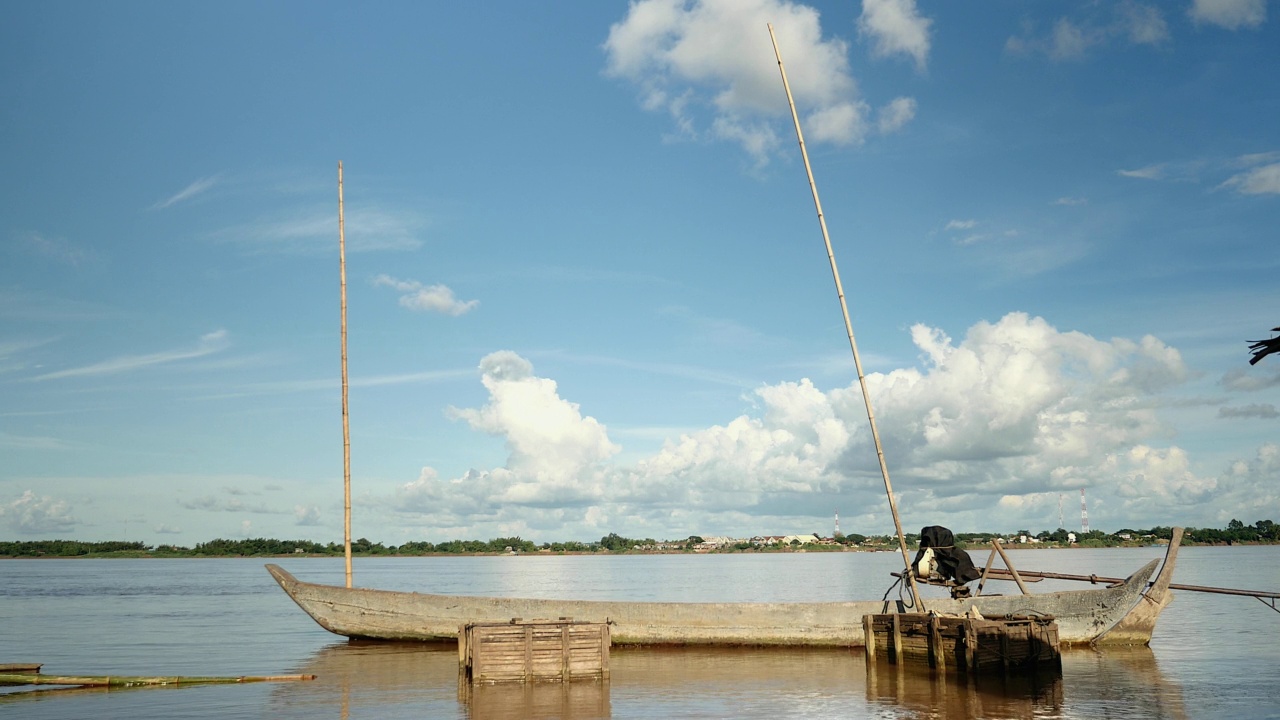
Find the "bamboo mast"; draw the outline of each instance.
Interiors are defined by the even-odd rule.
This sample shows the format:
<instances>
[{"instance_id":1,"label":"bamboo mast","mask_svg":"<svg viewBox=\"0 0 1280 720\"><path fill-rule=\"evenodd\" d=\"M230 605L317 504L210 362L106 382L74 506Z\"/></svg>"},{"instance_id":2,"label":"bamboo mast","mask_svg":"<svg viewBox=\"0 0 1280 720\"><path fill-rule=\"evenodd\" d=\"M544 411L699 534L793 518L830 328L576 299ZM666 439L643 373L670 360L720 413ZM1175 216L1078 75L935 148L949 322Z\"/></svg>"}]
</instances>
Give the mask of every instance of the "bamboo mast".
<instances>
[{"instance_id":1,"label":"bamboo mast","mask_svg":"<svg viewBox=\"0 0 1280 720\"><path fill-rule=\"evenodd\" d=\"M768 23L768 28L788 102L808 179L836 288L869 422L879 464L900 547L912 593L919 610L925 610L924 602L919 593L911 567L909 555L893 492L889 474L875 420L873 408L854 335L847 304L828 231L794 102L772 25Z\"/></svg>"},{"instance_id":2,"label":"bamboo mast","mask_svg":"<svg viewBox=\"0 0 1280 720\"><path fill-rule=\"evenodd\" d=\"M341 300L341 382L344 474L344 538L345 584L347 588L352 588L351 508L350 432L349 428L348 399L347 340L347 316L343 195L343 166L340 160L338 166L338 214Z\"/></svg>"}]
</instances>

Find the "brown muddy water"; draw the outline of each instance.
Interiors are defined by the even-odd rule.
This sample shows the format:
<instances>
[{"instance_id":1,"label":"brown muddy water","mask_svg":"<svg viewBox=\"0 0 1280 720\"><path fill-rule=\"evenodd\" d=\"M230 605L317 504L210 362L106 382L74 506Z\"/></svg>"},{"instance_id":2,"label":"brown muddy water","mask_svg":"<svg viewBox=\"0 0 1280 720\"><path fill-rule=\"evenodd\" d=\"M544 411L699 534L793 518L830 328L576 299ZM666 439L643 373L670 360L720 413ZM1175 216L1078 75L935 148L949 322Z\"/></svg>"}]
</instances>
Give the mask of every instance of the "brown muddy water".
<instances>
[{"instance_id":1,"label":"brown muddy water","mask_svg":"<svg viewBox=\"0 0 1280 720\"><path fill-rule=\"evenodd\" d=\"M37 692L8 689L0 696L0 718L475 718L1234 718L1280 718L1280 615L1256 600L1181 592L1163 615L1150 648L1066 651L1061 676L969 683L881 664L868 670L861 651L747 648L613 648L609 681L469 687L458 683L456 650L452 646L348 642L319 628L280 590L257 559L0 561L0 662L43 662L45 673L72 675L246 675L317 674L315 681L248 685ZM355 579L358 586L451 593L686 601L782 601L880 598L902 559L893 553L809 553L780 555L356 558ZM1280 547L1183 548L1174 582L1280 591ZM1156 548L1012 552L1019 569L1124 576L1164 552ZM303 580L342 584L341 559L285 559L278 562ZM1048 581L1031 586L1035 593L1084 586ZM1017 593L1013 584L998 583L995 592Z\"/></svg>"}]
</instances>

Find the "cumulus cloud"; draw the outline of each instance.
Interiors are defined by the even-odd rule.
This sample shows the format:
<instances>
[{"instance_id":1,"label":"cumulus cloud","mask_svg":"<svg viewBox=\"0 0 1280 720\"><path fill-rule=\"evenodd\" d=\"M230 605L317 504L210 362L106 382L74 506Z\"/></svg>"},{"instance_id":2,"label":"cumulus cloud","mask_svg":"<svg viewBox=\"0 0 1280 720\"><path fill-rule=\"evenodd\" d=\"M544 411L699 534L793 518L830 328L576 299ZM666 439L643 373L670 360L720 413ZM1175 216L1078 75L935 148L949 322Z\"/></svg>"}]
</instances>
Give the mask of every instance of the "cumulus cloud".
<instances>
[{"instance_id":1,"label":"cumulus cloud","mask_svg":"<svg viewBox=\"0 0 1280 720\"><path fill-rule=\"evenodd\" d=\"M1100 339L1078 332L1060 331L1041 318L1014 312L994 322L978 322L957 342L940 329L921 324L910 330L920 354L918 365L866 376L899 502L915 518L944 517L952 527L997 529L999 524L1056 524L1056 494L1088 487L1097 524L1163 524L1203 512L1248 480L1198 472L1184 448L1159 444L1169 432L1159 415L1163 395L1185 384L1191 375L1178 350L1153 337ZM816 518L827 518L838 506L845 526L885 532L883 486L858 383L825 391L807 379L759 387L752 394L755 410L724 423L672 437L653 455L622 463L604 425L561 396L555 381L537 375L528 360L506 350L483 358L480 378L490 397L482 408L450 410L451 416L505 441L508 455L502 467L472 470L448 479L429 466L391 500L396 510L436 529L488 527L493 532L578 532L587 537L595 529L669 537L775 529L811 531Z\"/></svg>"},{"instance_id":2,"label":"cumulus cloud","mask_svg":"<svg viewBox=\"0 0 1280 720\"><path fill-rule=\"evenodd\" d=\"M863 0L863 11L858 20L859 32L873 41L873 54L880 56L886 56L900 53L914 58L917 66L921 71L925 68L930 47L930 26L933 21L919 14L915 0Z\"/></svg>"},{"instance_id":3,"label":"cumulus cloud","mask_svg":"<svg viewBox=\"0 0 1280 720\"><path fill-rule=\"evenodd\" d=\"M295 521L295 525L304 526L313 526L320 525L320 512L318 507L314 505L296 505L294 511Z\"/></svg>"},{"instance_id":4,"label":"cumulus cloud","mask_svg":"<svg viewBox=\"0 0 1280 720\"><path fill-rule=\"evenodd\" d=\"M1244 27L1257 27L1266 21L1266 0L1194 0L1188 14L1195 22L1212 24L1230 30L1237 30Z\"/></svg>"},{"instance_id":5,"label":"cumulus cloud","mask_svg":"<svg viewBox=\"0 0 1280 720\"><path fill-rule=\"evenodd\" d=\"M888 134L896 131L910 122L915 116L917 104L914 98L900 97L893 100L879 111L878 118L878 129L883 134Z\"/></svg>"},{"instance_id":6,"label":"cumulus cloud","mask_svg":"<svg viewBox=\"0 0 1280 720\"><path fill-rule=\"evenodd\" d=\"M874 127L868 118L870 112L850 72L847 41L824 37L816 9L784 0L639 0L630 4L626 18L611 27L604 49L607 75L632 82L639 89L642 108L669 113L681 137L693 139L711 138L737 142L762 166L788 133L790 121L766 24L772 23L783 55L792 92L802 118L807 140L843 145L861 143ZM901 37L911 17L896 25L887 19L879 21L884 37ZM922 47L902 39L885 47L910 52L927 52L927 33ZM915 5L901 2L887 5Z\"/></svg>"},{"instance_id":7,"label":"cumulus cloud","mask_svg":"<svg viewBox=\"0 0 1280 720\"><path fill-rule=\"evenodd\" d=\"M461 301L457 299L451 289L441 284L426 286L419 282L399 280L384 274L374 279L374 285L390 287L401 293L398 301L401 306L411 310L423 312L433 312L455 316L459 316L475 308L479 304L478 300Z\"/></svg>"},{"instance_id":8,"label":"cumulus cloud","mask_svg":"<svg viewBox=\"0 0 1280 720\"><path fill-rule=\"evenodd\" d=\"M4 505L0 505L0 515L16 533L29 535L68 532L74 529L80 522L70 512L70 506L66 501L46 496L37 496L32 490L27 490L18 498Z\"/></svg>"}]
</instances>

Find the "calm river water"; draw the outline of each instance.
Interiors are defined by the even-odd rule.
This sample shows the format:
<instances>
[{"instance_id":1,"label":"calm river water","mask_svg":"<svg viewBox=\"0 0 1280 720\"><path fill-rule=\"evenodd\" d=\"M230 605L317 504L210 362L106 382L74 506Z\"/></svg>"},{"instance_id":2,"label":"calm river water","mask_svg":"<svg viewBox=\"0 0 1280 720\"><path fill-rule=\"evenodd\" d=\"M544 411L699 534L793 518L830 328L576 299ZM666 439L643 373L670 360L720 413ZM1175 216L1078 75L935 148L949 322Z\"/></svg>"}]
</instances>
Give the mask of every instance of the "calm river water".
<instances>
[{"instance_id":1,"label":"calm river water","mask_svg":"<svg viewBox=\"0 0 1280 720\"><path fill-rule=\"evenodd\" d=\"M1031 683L985 681L976 687L931 680L928 673L867 670L861 650L693 649L613 649L610 682L462 688L457 681L457 651L451 646L348 642L321 629L281 591L257 559L200 560L0 560L0 663L43 662L46 675L244 675L317 674L316 681L264 684L0 694L0 718L306 718L832 718L1280 718L1280 615L1255 599L1181 592L1163 615L1150 649L1065 652L1061 678ZM902 560L892 553L811 553L772 555L356 558L357 586L450 593L685 601L734 600L798 601L880 598ZM1175 583L1280 591L1280 547L1182 548ZM1151 549L1013 551L1010 558L1019 569L1125 576L1164 550ZM303 580L342 585L342 559L286 559L277 562ZM1048 581L1031 586L1036 593L1085 585ZM1012 584L996 583L995 592L1018 592Z\"/></svg>"}]
</instances>

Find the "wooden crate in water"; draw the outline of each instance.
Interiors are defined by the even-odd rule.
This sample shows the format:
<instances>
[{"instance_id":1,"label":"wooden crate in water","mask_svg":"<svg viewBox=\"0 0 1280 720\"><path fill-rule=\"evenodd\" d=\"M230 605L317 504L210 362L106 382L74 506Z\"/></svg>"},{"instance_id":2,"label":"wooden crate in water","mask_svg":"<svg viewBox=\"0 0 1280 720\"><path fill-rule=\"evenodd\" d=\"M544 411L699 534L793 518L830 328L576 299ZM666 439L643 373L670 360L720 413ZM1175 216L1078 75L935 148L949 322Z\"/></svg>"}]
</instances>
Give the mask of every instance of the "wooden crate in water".
<instances>
[{"instance_id":1,"label":"wooden crate in water","mask_svg":"<svg viewBox=\"0 0 1280 720\"><path fill-rule=\"evenodd\" d=\"M867 614L863 619L868 663L883 661L971 673L1015 673L1061 668L1058 625L1052 616L1014 616L1002 618L972 618L964 616L944 616L922 613Z\"/></svg>"},{"instance_id":2,"label":"wooden crate in water","mask_svg":"<svg viewBox=\"0 0 1280 720\"><path fill-rule=\"evenodd\" d=\"M563 681L583 679L607 679L609 674L608 658L611 641L608 623L594 623L569 619L524 621L517 618L507 623L477 623L464 625L459 632L459 656L460 670L468 681L474 683L501 682Z\"/></svg>"}]
</instances>

